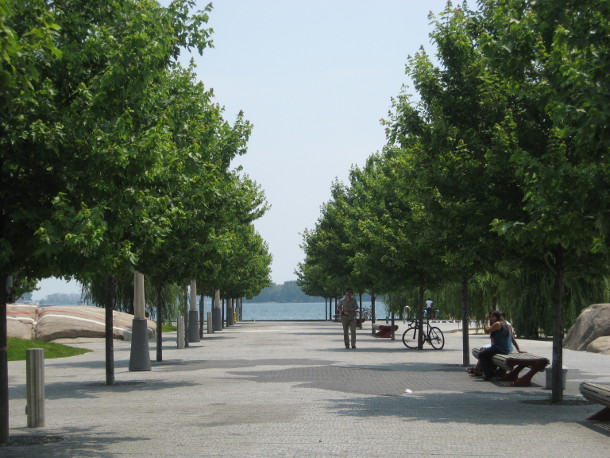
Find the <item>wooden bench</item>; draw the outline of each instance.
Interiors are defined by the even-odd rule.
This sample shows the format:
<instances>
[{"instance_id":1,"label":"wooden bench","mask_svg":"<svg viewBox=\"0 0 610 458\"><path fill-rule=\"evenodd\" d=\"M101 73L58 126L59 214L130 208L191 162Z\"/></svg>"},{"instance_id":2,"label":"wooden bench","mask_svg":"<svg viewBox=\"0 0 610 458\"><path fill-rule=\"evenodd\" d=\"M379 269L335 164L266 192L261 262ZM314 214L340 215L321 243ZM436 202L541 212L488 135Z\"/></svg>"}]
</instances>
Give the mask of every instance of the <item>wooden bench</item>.
<instances>
[{"instance_id":1,"label":"wooden bench","mask_svg":"<svg viewBox=\"0 0 610 458\"><path fill-rule=\"evenodd\" d=\"M589 420L610 421L610 385L603 385L586 382L581 382L579 389L581 393L587 400L603 405L605 407L595 414L586 419Z\"/></svg>"},{"instance_id":2,"label":"wooden bench","mask_svg":"<svg viewBox=\"0 0 610 458\"><path fill-rule=\"evenodd\" d=\"M383 325L373 324L372 326L373 334L375 337L384 338L391 338L392 336L392 326L390 325ZM394 324L394 331L398 330L398 326Z\"/></svg>"},{"instance_id":3,"label":"wooden bench","mask_svg":"<svg viewBox=\"0 0 610 458\"><path fill-rule=\"evenodd\" d=\"M528 353L512 353L508 354L497 354L492 357L492 363L500 368L494 375L499 379L503 381L511 381L510 386L531 386L531 378L538 372L543 371L550 362L548 358L543 357ZM473 348L472 353L474 357L478 359L478 355L481 348ZM523 368L529 368L528 372L519 378L519 374Z\"/></svg>"}]
</instances>

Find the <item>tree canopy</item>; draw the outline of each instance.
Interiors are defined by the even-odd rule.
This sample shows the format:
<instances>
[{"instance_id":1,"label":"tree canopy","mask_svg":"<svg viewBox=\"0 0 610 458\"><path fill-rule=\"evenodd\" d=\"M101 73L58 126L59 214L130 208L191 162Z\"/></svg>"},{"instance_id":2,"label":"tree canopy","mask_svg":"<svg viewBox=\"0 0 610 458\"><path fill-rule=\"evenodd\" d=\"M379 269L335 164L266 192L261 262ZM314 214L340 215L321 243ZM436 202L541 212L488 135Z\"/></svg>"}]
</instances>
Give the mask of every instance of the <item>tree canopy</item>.
<instances>
[{"instance_id":1,"label":"tree canopy","mask_svg":"<svg viewBox=\"0 0 610 458\"><path fill-rule=\"evenodd\" d=\"M194 67L183 68L177 60L182 50L202 52L212 43L207 23L211 5L194 13L194 0L175 0L163 7L155 0L111 2L96 0L22 1L0 0L0 97L3 107L0 119L0 281L13 289L2 288L0 318L1 427L0 444L8 439L8 401L6 373L6 303L12 293L23 291L22 286L48 276L73 277L88 285L89 297L107 308L107 325L113 308L122 290L118 285L128 283L136 270L146 273L153 281L168 285L185 285L194 277L233 294L254 295L269 283L270 253L252 224L268 209L263 192L242 172L232 169L231 160L246 152L251 126L241 112L233 122L223 119L223 108L213 100L213 93L195 78ZM105 285L102 293L95 285Z\"/></svg>"},{"instance_id":2,"label":"tree canopy","mask_svg":"<svg viewBox=\"0 0 610 458\"><path fill-rule=\"evenodd\" d=\"M448 4L444 12L430 18L434 27L430 37L437 49L433 59L423 49L408 59L407 69L416 97L405 90L398 95L386 120L387 144L361 168L353 167L348 184L335 183L314 229L304 233L305 259L298 270L300 284L314 291L332 290L337 279L351 279L353 288L365 288L397 297L400 290L421 303L424 288L449 315L460 315L466 323L475 309L481 318L492 308L505 309L520 334L529 337L554 336L553 367L561 367L561 343L565 328L575 321L578 311L594 301L603 301L608 296L609 150L609 87L606 83L610 6L599 0L574 0L525 2L518 0L481 0L474 11L465 3L459 6ZM561 401L560 388L553 389L553 401ZM464 339L464 364L470 352ZM477 302L471 309L470 297Z\"/></svg>"}]
</instances>

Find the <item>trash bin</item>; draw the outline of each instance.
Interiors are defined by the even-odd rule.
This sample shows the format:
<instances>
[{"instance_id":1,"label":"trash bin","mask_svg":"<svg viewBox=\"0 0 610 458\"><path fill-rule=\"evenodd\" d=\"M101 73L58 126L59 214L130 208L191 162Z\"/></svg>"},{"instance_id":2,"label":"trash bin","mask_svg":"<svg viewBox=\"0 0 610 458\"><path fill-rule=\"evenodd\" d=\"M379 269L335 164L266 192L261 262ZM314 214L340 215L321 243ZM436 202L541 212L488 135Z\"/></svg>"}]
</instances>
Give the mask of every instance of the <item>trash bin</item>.
<instances>
[{"instance_id":1,"label":"trash bin","mask_svg":"<svg viewBox=\"0 0 610 458\"><path fill-rule=\"evenodd\" d=\"M552 389L552 365L549 365L549 366L545 368L546 378L546 389ZM562 366L562 387L565 391L566 387L566 383L567 373L568 368L566 366Z\"/></svg>"}]
</instances>

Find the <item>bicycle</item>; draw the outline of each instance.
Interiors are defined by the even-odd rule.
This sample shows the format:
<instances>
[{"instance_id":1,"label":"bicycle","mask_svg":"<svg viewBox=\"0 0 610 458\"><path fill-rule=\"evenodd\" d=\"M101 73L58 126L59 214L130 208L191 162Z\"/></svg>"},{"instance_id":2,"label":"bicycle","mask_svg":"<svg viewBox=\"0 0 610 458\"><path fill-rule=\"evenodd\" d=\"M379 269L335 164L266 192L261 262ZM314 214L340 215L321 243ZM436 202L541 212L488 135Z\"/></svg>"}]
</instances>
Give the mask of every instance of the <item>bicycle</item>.
<instances>
[{"instance_id":1,"label":"bicycle","mask_svg":"<svg viewBox=\"0 0 610 458\"><path fill-rule=\"evenodd\" d=\"M372 309L370 308L364 308L363 310L362 308L361 319L362 317L365 321L368 320L370 321L372 318Z\"/></svg>"},{"instance_id":2,"label":"bicycle","mask_svg":"<svg viewBox=\"0 0 610 458\"><path fill-rule=\"evenodd\" d=\"M423 342L428 342L435 350L441 350L444 346L445 340L442 331L437 327L430 326L429 319L427 319L425 323L426 328L423 337ZM418 349L418 336L419 326L417 320L413 319L410 320L410 325L403 334L402 339L403 343L407 348L414 349Z\"/></svg>"}]
</instances>

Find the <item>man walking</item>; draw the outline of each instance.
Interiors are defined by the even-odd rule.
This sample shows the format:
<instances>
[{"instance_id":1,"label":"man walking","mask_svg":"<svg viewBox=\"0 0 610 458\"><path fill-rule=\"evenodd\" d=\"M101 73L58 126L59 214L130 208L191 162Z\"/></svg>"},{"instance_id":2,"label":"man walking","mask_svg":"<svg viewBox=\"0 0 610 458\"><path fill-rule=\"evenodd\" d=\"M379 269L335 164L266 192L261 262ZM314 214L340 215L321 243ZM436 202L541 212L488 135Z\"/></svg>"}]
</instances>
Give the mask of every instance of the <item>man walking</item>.
<instances>
[{"instance_id":1,"label":"man walking","mask_svg":"<svg viewBox=\"0 0 610 458\"><path fill-rule=\"evenodd\" d=\"M344 297L338 302L338 311L340 314L343 327L345 348L350 348L350 343L348 331L351 331L351 348L356 348L356 311L358 307L357 301L353 296L353 291L351 288L347 288Z\"/></svg>"}]
</instances>

